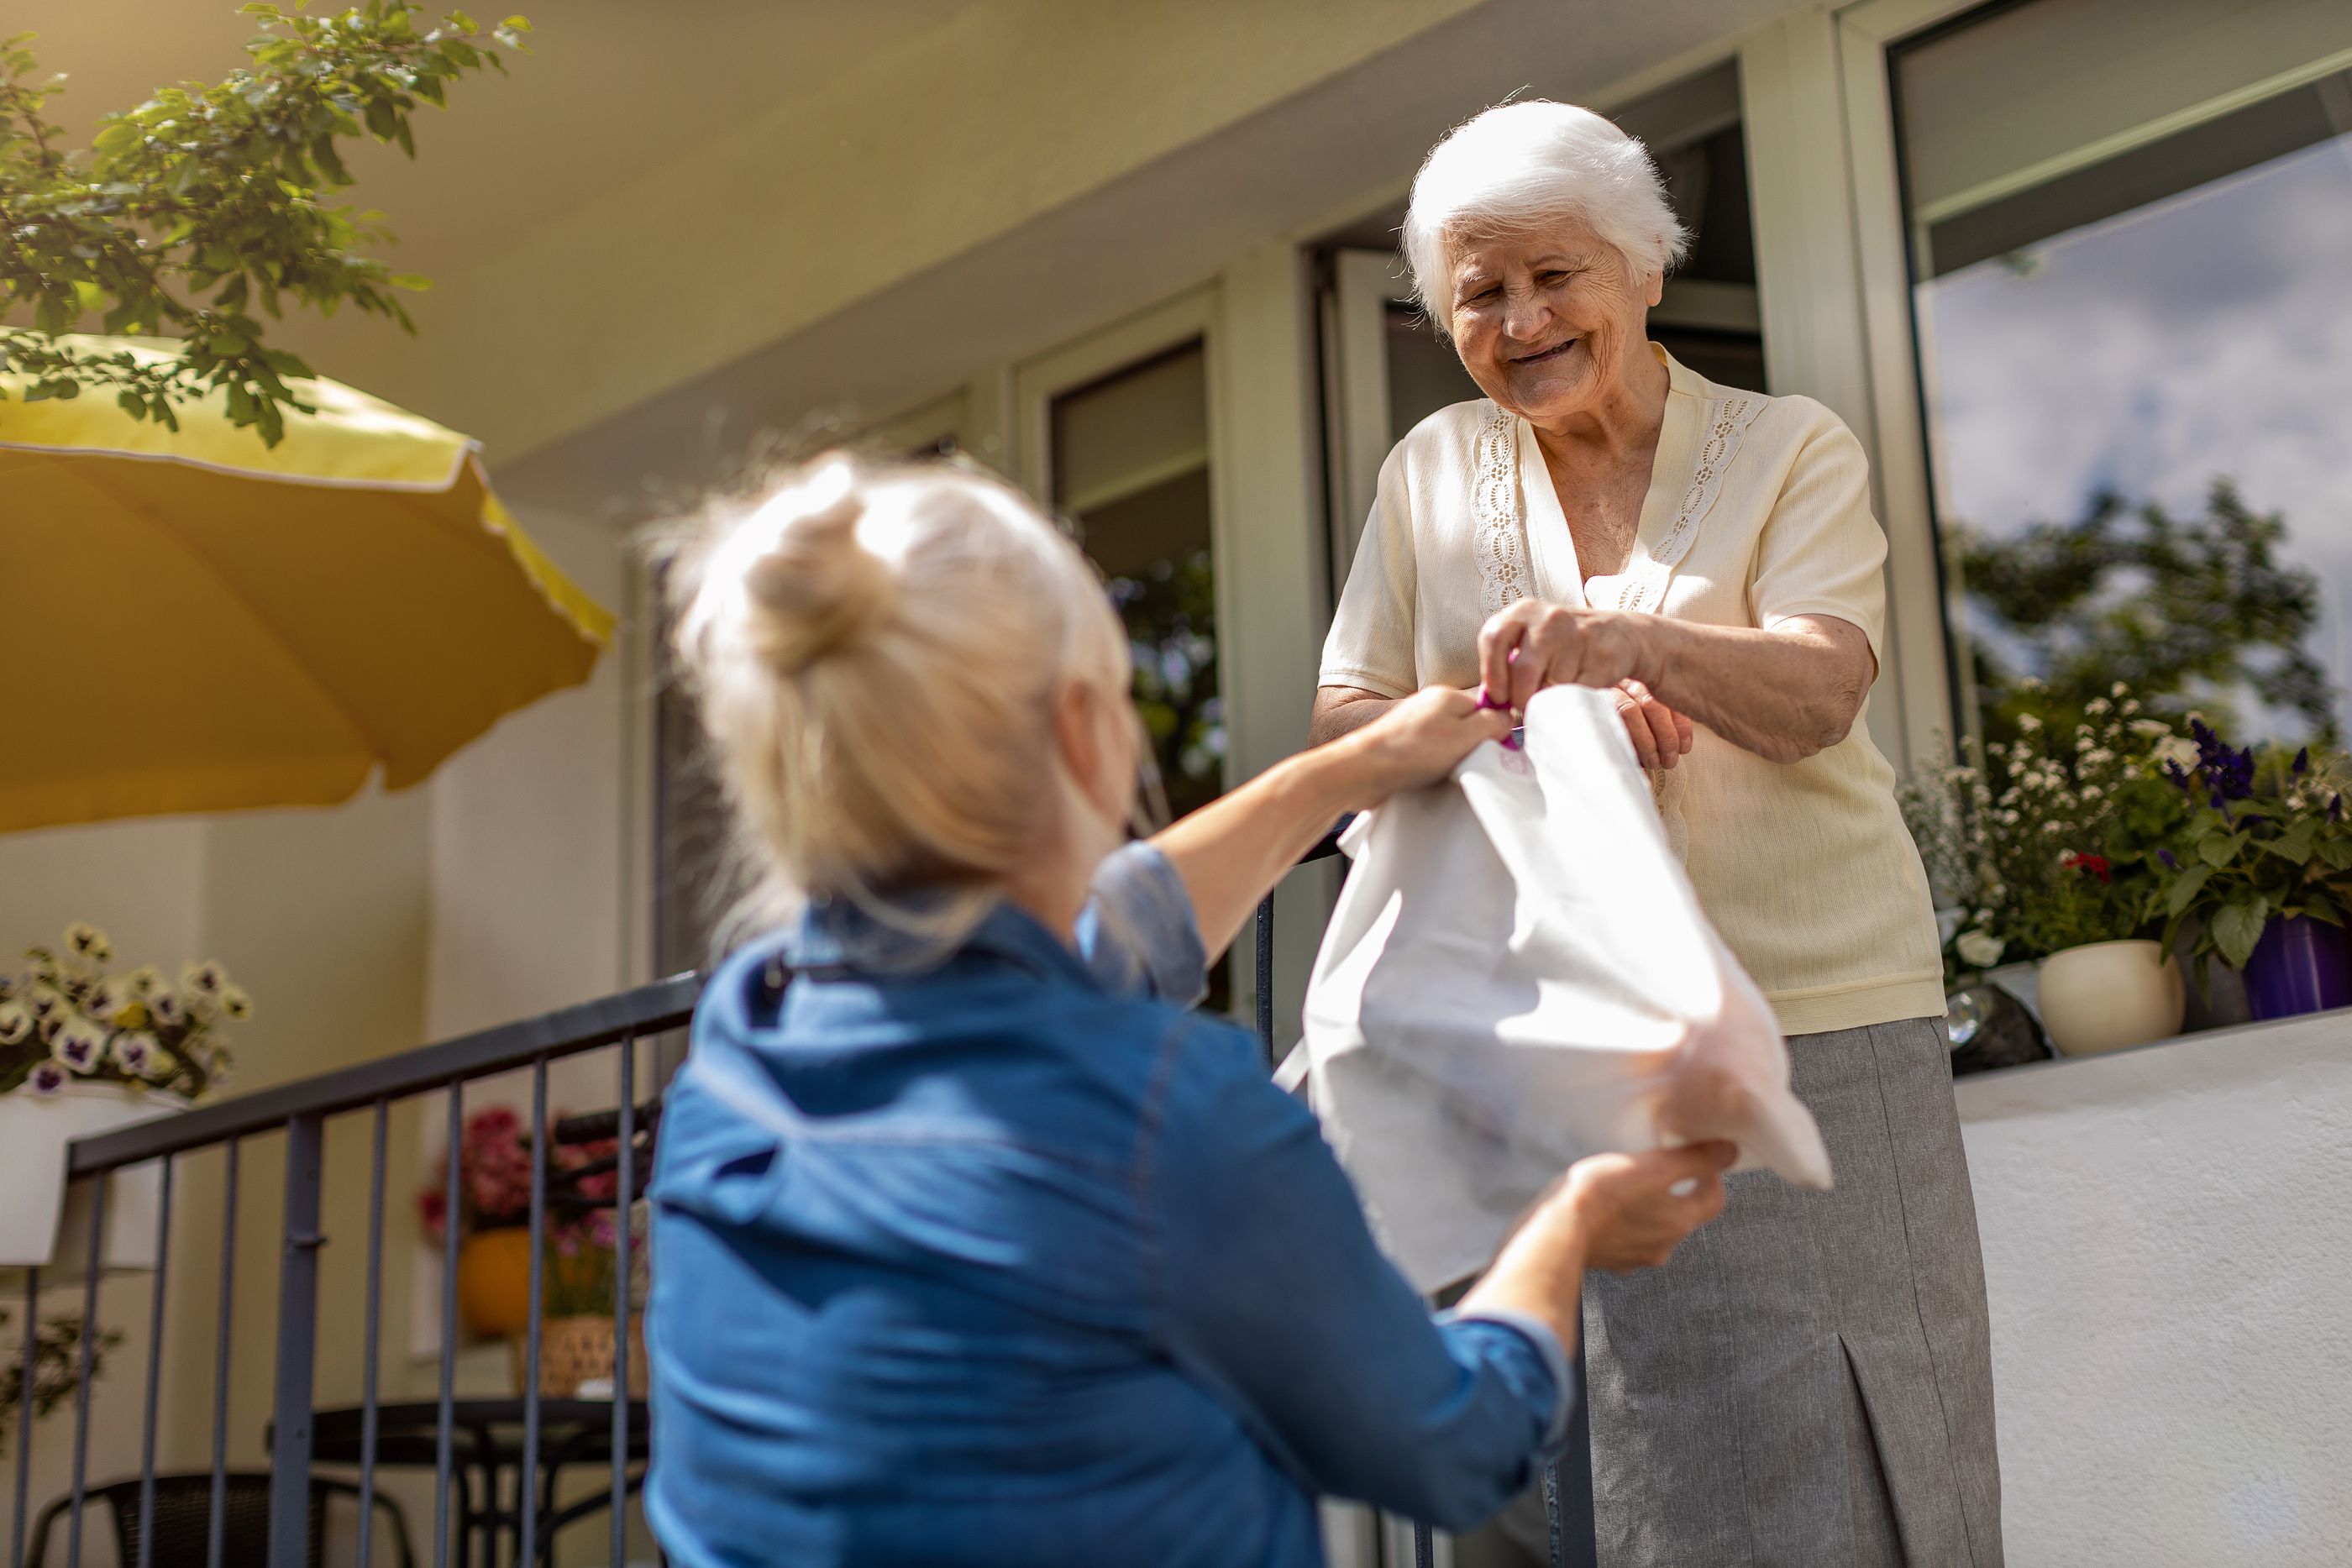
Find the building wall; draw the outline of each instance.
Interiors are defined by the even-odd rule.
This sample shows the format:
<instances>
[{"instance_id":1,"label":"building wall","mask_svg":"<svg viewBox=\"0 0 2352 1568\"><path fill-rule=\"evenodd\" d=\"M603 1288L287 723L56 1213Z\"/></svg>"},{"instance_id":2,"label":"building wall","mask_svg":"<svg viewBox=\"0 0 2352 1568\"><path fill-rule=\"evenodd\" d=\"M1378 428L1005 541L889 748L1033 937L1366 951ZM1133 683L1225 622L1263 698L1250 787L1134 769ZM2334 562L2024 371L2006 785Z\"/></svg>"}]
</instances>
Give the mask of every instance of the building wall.
<instances>
[{"instance_id":1,"label":"building wall","mask_svg":"<svg viewBox=\"0 0 2352 1568\"><path fill-rule=\"evenodd\" d=\"M2197 1037L2110 1056L1959 1081L1958 1092L1988 1270L2009 1560L2083 1568L2210 1568L2216 1564L2335 1565L2352 1536L2352 1218L2341 1198L2352 1176L2352 1046L2342 1014Z\"/></svg>"}]
</instances>

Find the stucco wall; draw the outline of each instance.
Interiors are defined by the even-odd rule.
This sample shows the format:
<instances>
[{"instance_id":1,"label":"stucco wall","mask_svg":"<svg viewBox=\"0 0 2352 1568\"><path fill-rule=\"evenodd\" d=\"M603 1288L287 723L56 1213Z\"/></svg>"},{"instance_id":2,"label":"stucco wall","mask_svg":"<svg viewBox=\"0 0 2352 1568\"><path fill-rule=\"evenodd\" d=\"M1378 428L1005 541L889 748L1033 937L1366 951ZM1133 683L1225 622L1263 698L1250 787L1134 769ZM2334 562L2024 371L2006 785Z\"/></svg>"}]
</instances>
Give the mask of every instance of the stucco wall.
<instances>
[{"instance_id":1,"label":"stucco wall","mask_svg":"<svg viewBox=\"0 0 2352 1568\"><path fill-rule=\"evenodd\" d=\"M2352 1532L2352 1014L2336 1014L2183 1040L2122 1054L1962 1080L1958 1090L1989 1272L2009 1561L2084 1568L2213 1568L2221 1564L2342 1564Z\"/></svg>"}]
</instances>

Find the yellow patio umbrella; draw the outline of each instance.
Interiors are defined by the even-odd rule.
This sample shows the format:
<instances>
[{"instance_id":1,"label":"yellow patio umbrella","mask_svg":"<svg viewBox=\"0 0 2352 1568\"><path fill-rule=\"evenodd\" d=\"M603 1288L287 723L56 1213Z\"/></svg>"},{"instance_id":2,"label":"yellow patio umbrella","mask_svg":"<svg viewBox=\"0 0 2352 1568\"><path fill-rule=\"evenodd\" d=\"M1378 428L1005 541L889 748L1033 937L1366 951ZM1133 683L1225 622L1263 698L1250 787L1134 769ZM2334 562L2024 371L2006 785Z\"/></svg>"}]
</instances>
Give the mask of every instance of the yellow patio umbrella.
<instances>
[{"instance_id":1,"label":"yellow patio umbrella","mask_svg":"<svg viewBox=\"0 0 2352 1568\"><path fill-rule=\"evenodd\" d=\"M289 413L278 447L229 424L218 398L179 407L180 432L131 419L105 395L26 404L18 385L0 376L9 398L0 403L0 685L10 721L0 731L0 831L142 815L337 802L354 795L379 767L390 789L414 784L504 714L588 677L614 620L548 560L491 492L472 440L331 381L301 383L316 414ZM80 339L91 348L168 355L158 340Z\"/></svg>"}]
</instances>

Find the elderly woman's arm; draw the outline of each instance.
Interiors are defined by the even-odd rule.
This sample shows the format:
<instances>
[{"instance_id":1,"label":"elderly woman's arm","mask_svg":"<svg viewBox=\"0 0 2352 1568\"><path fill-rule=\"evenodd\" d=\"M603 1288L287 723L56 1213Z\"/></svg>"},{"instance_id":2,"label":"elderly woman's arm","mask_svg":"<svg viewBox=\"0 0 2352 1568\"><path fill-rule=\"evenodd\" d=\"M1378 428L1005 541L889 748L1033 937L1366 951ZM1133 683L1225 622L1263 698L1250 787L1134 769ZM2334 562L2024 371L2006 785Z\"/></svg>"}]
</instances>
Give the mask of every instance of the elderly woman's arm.
<instances>
[{"instance_id":1,"label":"elderly woman's arm","mask_svg":"<svg viewBox=\"0 0 2352 1568\"><path fill-rule=\"evenodd\" d=\"M1493 617L1480 634L1482 681L1518 712L1538 689L1561 683L1609 688L1627 680L1641 682L1663 703L1745 749L1776 762L1795 762L1838 743L1848 734L1875 678L1876 662L1865 632L1847 621L1818 613L1790 616L1765 629L1709 625L1628 612L1583 610L1525 600Z\"/></svg>"}]
</instances>

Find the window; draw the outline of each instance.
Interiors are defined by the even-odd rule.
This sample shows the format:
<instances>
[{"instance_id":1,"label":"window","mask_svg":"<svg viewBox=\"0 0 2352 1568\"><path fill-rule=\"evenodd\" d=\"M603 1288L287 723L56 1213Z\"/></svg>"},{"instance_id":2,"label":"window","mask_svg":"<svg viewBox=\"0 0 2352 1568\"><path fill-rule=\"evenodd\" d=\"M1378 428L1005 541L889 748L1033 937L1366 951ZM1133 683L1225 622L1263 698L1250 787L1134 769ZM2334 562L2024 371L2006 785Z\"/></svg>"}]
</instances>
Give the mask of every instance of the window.
<instances>
[{"instance_id":1,"label":"window","mask_svg":"<svg viewBox=\"0 0 2352 1568\"><path fill-rule=\"evenodd\" d=\"M1130 641L1136 704L1144 721L1169 810L1178 817L1212 801L1223 789L1228 742L1219 674L1205 348L1195 339L1050 399L1051 499L1077 527L1080 543L1106 577ZM1230 966L1221 962L1213 977L1210 1006L1223 1010L1231 1001Z\"/></svg>"},{"instance_id":2,"label":"window","mask_svg":"<svg viewBox=\"0 0 2352 1568\"><path fill-rule=\"evenodd\" d=\"M1956 681L1988 732L2004 732L2026 679L2046 680L2058 701L2086 701L2123 679L2162 711L2197 707L2248 734L2291 737L2344 730L2352 662L2352 7L2263 0L2221 7L2192 0L2036 0L1978 13L1895 49L1891 61L1936 517L1954 592Z\"/></svg>"}]
</instances>

